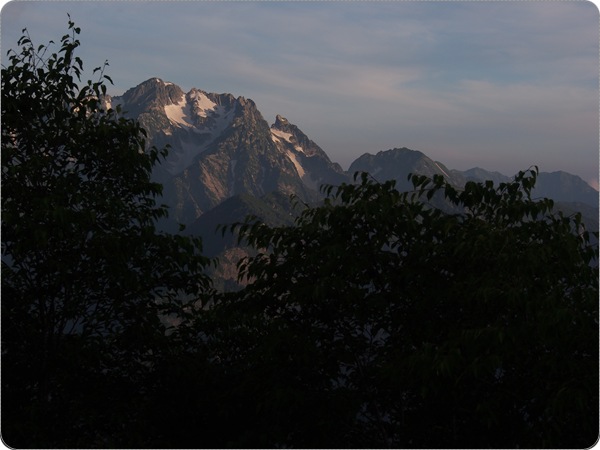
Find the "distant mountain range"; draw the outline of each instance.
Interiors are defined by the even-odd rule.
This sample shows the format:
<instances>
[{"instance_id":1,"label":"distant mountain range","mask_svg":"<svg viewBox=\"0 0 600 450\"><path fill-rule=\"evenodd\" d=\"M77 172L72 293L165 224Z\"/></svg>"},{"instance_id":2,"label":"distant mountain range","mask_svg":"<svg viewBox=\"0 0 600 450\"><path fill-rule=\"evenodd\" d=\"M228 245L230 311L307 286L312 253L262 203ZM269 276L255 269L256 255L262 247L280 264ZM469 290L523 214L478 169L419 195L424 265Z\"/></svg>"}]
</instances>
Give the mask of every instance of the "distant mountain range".
<instances>
[{"instance_id":1,"label":"distant mountain range","mask_svg":"<svg viewBox=\"0 0 600 450\"><path fill-rule=\"evenodd\" d=\"M173 220L188 225L225 200L236 195L245 194L258 197L274 192L297 195L306 200L317 200L319 185L323 183L338 183L346 180L346 175L339 165L332 162L322 149L297 128L279 115L270 127L253 102L242 97L235 98L230 94L212 94L194 88L185 94L177 85L152 78L127 91L122 96L106 99L111 105L120 104L128 116L137 119L147 131L149 144L159 147L169 145L171 149L168 158L156 171L155 176L164 186L165 202L171 206Z\"/></svg>"},{"instance_id":2,"label":"distant mountain range","mask_svg":"<svg viewBox=\"0 0 600 450\"><path fill-rule=\"evenodd\" d=\"M404 148L397 148L361 156L345 171L302 131L279 114L270 126L252 100L227 94L209 93L195 88L186 93L175 84L152 77L120 96L105 99L109 107L120 104L126 116L137 119L148 133L148 143L158 147L171 146L168 158L155 170L154 177L165 186L163 202L171 207L171 217L162 227L174 232L178 223L186 224L189 233L203 235L208 253L219 254L231 243L219 240L213 232L217 224L242 220L246 214L254 214L274 223L291 222L294 213L288 199L292 193L305 202L316 204L322 197L319 191L320 185L350 183L356 170L368 172L379 181L395 179L399 190L411 188L407 180L408 173L429 175L440 174L458 188L470 180L481 181L490 179L497 183L511 180L509 176L479 168L463 171L453 170L417 151ZM569 211L582 210L589 227L598 229L598 192L577 176L561 171L539 174L534 196L552 198Z\"/></svg>"}]
</instances>

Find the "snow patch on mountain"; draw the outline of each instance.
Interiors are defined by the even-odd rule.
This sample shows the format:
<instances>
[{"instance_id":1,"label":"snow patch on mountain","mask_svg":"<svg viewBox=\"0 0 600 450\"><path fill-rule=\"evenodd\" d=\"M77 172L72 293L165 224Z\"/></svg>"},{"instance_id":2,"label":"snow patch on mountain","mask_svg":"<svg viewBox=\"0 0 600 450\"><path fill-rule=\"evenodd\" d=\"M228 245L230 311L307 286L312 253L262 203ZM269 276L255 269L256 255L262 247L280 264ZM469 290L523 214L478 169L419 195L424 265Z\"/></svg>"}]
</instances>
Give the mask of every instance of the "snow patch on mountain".
<instances>
[{"instance_id":1,"label":"snow patch on mountain","mask_svg":"<svg viewBox=\"0 0 600 450\"><path fill-rule=\"evenodd\" d=\"M450 178L450 176L442 169L438 163L434 161L435 164L440 171L448 178Z\"/></svg>"},{"instance_id":2,"label":"snow patch on mountain","mask_svg":"<svg viewBox=\"0 0 600 450\"><path fill-rule=\"evenodd\" d=\"M178 125L189 128L193 126L191 105L188 102L185 96L179 103L164 106L165 113L168 119Z\"/></svg>"},{"instance_id":3,"label":"snow patch on mountain","mask_svg":"<svg viewBox=\"0 0 600 450\"><path fill-rule=\"evenodd\" d=\"M203 92L198 90L192 90L177 103L164 106L164 110L167 117L174 126L199 135L199 140L195 139L191 142L187 140L181 140L181 144L176 151L169 154L166 164L167 170L173 175L180 173L188 167L200 153L204 152L213 141L220 136L233 120L235 112L235 107L229 108L223 105L218 105ZM172 130L165 130L165 134L173 136Z\"/></svg>"},{"instance_id":4,"label":"snow patch on mountain","mask_svg":"<svg viewBox=\"0 0 600 450\"><path fill-rule=\"evenodd\" d=\"M297 144L294 137L292 133L285 132L276 128L271 128L272 137L272 141L275 143L281 142L282 140L289 144L293 145L294 149L298 152L306 154L304 148Z\"/></svg>"},{"instance_id":5,"label":"snow patch on mountain","mask_svg":"<svg viewBox=\"0 0 600 450\"><path fill-rule=\"evenodd\" d=\"M304 177L305 173L304 169L296 157L291 151L287 150L286 154L290 160L291 160L295 167L297 171L299 176L302 178Z\"/></svg>"},{"instance_id":6,"label":"snow patch on mountain","mask_svg":"<svg viewBox=\"0 0 600 450\"><path fill-rule=\"evenodd\" d=\"M229 124L231 117L228 115L233 111L227 110L226 106L218 105L214 102L202 91L192 90L177 103L164 106L164 110L167 117L173 123L186 128L193 128L198 132L206 132L221 131ZM197 126L196 118L211 118L215 120L214 126Z\"/></svg>"},{"instance_id":7,"label":"snow patch on mountain","mask_svg":"<svg viewBox=\"0 0 600 450\"><path fill-rule=\"evenodd\" d=\"M291 133L287 133L277 129L271 128L271 132L274 137L282 139L288 143L292 143L292 135Z\"/></svg>"},{"instance_id":8,"label":"snow patch on mountain","mask_svg":"<svg viewBox=\"0 0 600 450\"><path fill-rule=\"evenodd\" d=\"M208 98L202 91L196 90L192 90L188 95L190 100L193 102L195 112L201 117L208 117L210 113L215 113L217 109L217 104Z\"/></svg>"}]
</instances>

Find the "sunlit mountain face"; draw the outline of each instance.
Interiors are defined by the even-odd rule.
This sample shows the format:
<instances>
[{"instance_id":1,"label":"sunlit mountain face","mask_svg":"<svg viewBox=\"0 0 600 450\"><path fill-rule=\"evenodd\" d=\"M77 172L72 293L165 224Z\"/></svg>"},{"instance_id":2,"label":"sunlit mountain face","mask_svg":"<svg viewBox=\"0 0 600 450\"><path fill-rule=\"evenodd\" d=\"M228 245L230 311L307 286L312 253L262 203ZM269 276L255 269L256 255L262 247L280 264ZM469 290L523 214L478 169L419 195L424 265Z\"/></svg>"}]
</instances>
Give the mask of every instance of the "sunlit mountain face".
<instances>
[{"instance_id":1,"label":"sunlit mountain face","mask_svg":"<svg viewBox=\"0 0 600 450\"><path fill-rule=\"evenodd\" d=\"M168 155L154 171L154 179L164 185L163 201L170 206L171 216L160 225L172 231L177 229L179 223L191 226L203 215L230 199L243 195L243 208L222 208L211 214L210 223L219 222L217 211L227 211L223 220L232 220L232 211L251 213L258 208L264 216L267 205L279 210L272 217L290 217L283 201L261 203L265 197L287 198L292 195L307 203L315 204L322 199L321 186L351 183L356 172L367 172L377 181L395 180L398 190L409 190L412 186L407 178L410 173L432 176L441 175L454 186L461 187L468 181L492 180L496 184L511 180L510 176L478 167L464 171L453 170L440 161L434 161L422 152L403 147L363 154L352 163L347 171L331 160L324 150L301 130L282 115L276 115L274 123L268 124L253 100L226 93L211 93L195 88L186 93L176 84L156 78L151 78L117 97L107 97L107 107L120 105L126 116L138 120L147 133L149 146L169 147ZM540 172L534 197L548 197L560 202L581 205L597 229L598 192L577 176L562 172ZM443 206L443 199L437 199L438 206Z\"/></svg>"}]
</instances>

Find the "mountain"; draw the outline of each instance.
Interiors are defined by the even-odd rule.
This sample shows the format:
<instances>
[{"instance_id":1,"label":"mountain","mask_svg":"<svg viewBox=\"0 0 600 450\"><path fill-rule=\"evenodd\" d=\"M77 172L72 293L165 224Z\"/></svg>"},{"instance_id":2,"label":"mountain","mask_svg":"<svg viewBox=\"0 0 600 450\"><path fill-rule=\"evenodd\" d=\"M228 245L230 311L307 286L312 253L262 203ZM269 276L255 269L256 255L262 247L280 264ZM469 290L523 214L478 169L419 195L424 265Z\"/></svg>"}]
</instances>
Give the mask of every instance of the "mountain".
<instances>
[{"instance_id":1,"label":"mountain","mask_svg":"<svg viewBox=\"0 0 600 450\"><path fill-rule=\"evenodd\" d=\"M539 172L535 187L532 193L532 197L546 197L558 202L569 202L582 203L588 205L588 207L597 208L599 204L599 193L578 176L562 171L554 172ZM495 184L510 181L511 178L498 172L492 172L479 168L474 168L463 172L457 171L452 171L458 174L462 174L467 180L480 181L493 180Z\"/></svg>"},{"instance_id":2,"label":"mountain","mask_svg":"<svg viewBox=\"0 0 600 450\"><path fill-rule=\"evenodd\" d=\"M431 159L421 152L404 148L396 148L385 151L381 151L374 155L366 153L353 162L348 170L349 174L359 171L369 172L377 181L382 181L394 179L399 190L409 190L413 187L407 180L408 173L414 173L431 177L436 174L442 175L452 184L457 187L462 187L468 181L482 182L490 179L497 185L503 182L508 182L513 178L503 174L486 170L478 167L463 171L449 169L440 162ZM562 171L555 172L539 172L535 187L532 193L532 197L545 197L550 198L557 202L567 202L585 204L592 208L598 208L599 202L599 193L578 176Z\"/></svg>"},{"instance_id":3,"label":"mountain","mask_svg":"<svg viewBox=\"0 0 600 450\"><path fill-rule=\"evenodd\" d=\"M474 168L464 171L450 170L440 162L434 161L421 152L404 148L396 148L374 154L364 154L352 163L348 172L362 171L370 173L374 178L381 182L388 180L396 180L396 187L402 191L412 190L412 184L406 180L409 173L432 176L437 174L441 175L455 187L462 188L466 182L471 181L482 182L490 179L497 185L504 182L509 182L512 178L498 172L493 172L480 168ZM555 202L555 209L569 215L577 211L582 213L583 221L589 230L598 230L599 198L599 193L579 177L565 172L539 172L536 185L532 193L532 198L552 198ZM432 205L450 212L459 212L454 208L450 207L442 195L438 194L430 201Z\"/></svg>"},{"instance_id":4,"label":"mountain","mask_svg":"<svg viewBox=\"0 0 600 450\"><path fill-rule=\"evenodd\" d=\"M294 208L289 196L294 195L307 204L315 205L321 201L320 186L324 184L336 185L352 182L354 172L369 172L378 182L394 179L399 190L412 190L412 184L406 179L409 173L431 176L440 175L459 189L469 180L477 181L492 180L497 184L510 181L511 177L479 168L463 171L451 170L442 163L431 159L422 152L405 148L396 148L372 154L365 153L354 161L346 172L329 158L325 151L282 115L277 115L273 124L269 125L252 100L226 93L216 94L194 88L185 93L178 85L152 77L122 95L105 99L108 107L120 105L124 116L138 120L147 133L147 144L162 148L169 146L169 155L153 172L154 180L163 184L163 197L160 201L170 206L170 217L158 225L166 231L177 232L179 222L187 226L185 233L202 237L206 256L219 256L220 263L213 274L215 282L222 289L238 289L236 263L251 250L237 246L237 239L228 232L224 236L216 230L218 225L239 222L252 215L273 226L290 225L302 208ZM553 198L561 210L567 213L582 211L587 228L598 229L598 193L578 177L563 172L539 173L535 196ZM440 193L431 199L431 205L453 211Z\"/></svg>"},{"instance_id":5,"label":"mountain","mask_svg":"<svg viewBox=\"0 0 600 450\"><path fill-rule=\"evenodd\" d=\"M493 172L477 167L462 172L457 170L453 170L453 172L464 177L468 181L482 182L483 181L492 180L496 186L501 183L510 181L510 177L507 176L498 172Z\"/></svg>"},{"instance_id":6,"label":"mountain","mask_svg":"<svg viewBox=\"0 0 600 450\"><path fill-rule=\"evenodd\" d=\"M541 172L538 177L533 193L534 197L546 197L554 199L555 201L568 202L580 202L597 208L599 204L599 193L578 176L563 171L549 172Z\"/></svg>"},{"instance_id":7,"label":"mountain","mask_svg":"<svg viewBox=\"0 0 600 450\"><path fill-rule=\"evenodd\" d=\"M396 148L385 151L381 151L374 155L366 153L361 156L352 163L349 168L348 173L353 174L358 171L363 172L367 172L377 180L381 182L388 180L396 180L396 188L401 191L407 191L413 189L412 183L408 181L408 174L413 173L431 177L437 174L444 176L445 179L455 186L464 186L465 180L462 175L450 170L440 162L434 161L421 152L405 148Z\"/></svg>"},{"instance_id":8,"label":"mountain","mask_svg":"<svg viewBox=\"0 0 600 450\"><path fill-rule=\"evenodd\" d=\"M244 221L247 216L254 216L263 222L271 226L291 225L300 209L295 209L289 197L280 192L276 191L259 198L244 193L235 195L227 199L201 216L183 231L186 234L203 237L203 253L210 257L218 256L224 249L237 246L237 238L228 231L223 235L218 229L219 225L230 224Z\"/></svg>"},{"instance_id":9,"label":"mountain","mask_svg":"<svg viewBox=\"0 0 600 450\"><path fill-rule=\"evenodd\" d=\"M309 187L318 191L323 184L339 184L350 181L348 177L337 163L332 163L326 153L316 144L311 140L296 126L290 123L283 117L277 114L275 123L271 126L272 138L279 150L290 158L294 164L303 182Z\"/></svg>"},{"instance_id":10,"label":"mountain","mask_svg":"<svg viewBox=\"0 0 600 450\"><path fill-rule=\"evenodd\" d=\"M174 229L176 223L191 224L203 214L234 195L244 194L260 197L271 192L296 195L307 202L319 198L318 189L320 183L336 183L346 177L339 165L332 163L324 152L294 125L279 115L272 127L267 123L252 100L227 94L210 93L194 88L186 93L175 84L156 78L152 78L116 97L106 99L110 106L121 105L124 115L138 120L148 133L148 144L159 147L170 146L169 157L155 170L154 178L164 185L163 202L171 206L172 221L164 227Z\"/></svg>"},{"instance_id":11,"label":"mountain","mask_svg":"<svg viewBox=\"0 0 600 450\"><path fill-rule=\"evenodd\" d=\"M281 219L289 213L279 200L293 195L310 204L320 201L319 187L323 184L337 185L351 181L355 171L367 171L378 181L394 179L399 190L411 190L413 185L406 179L409 173L431 176L438 174L460 189L468 180L481 181L490 179L497 183L509 181L511 177L476 167L465 171L451 170L442 163L431 159L422 152L405 148L396 148L372 154L365 153L354 161L346 172L329 158L326 152L297 127L281 115L277 115L273 124L269 125L252 100L226 93L216 94L194 88L185 93L178 85L152 77L120 96L106 99L108 106L120 105L126 117L136 118L147 132L148 144L162 148L168 145L170 150L166 160L154 170L153 178L164 185L162 202L170 206L171 217L159 225L169 231L176 231L180 222L194 232L203 235L208 246L217 251L230 243L213 243L214 233L208 231L211 225L242 220L241 214L270 215ZM580 178L565 172L543 173L539 174L534 196L552 198L569 208L584 204L590 207L588 216L598 208L598 193ZM443 198L434 198L432 203L443 208ZM267 214L269 208L275 209Z\"/></svg>"}]
</instances>

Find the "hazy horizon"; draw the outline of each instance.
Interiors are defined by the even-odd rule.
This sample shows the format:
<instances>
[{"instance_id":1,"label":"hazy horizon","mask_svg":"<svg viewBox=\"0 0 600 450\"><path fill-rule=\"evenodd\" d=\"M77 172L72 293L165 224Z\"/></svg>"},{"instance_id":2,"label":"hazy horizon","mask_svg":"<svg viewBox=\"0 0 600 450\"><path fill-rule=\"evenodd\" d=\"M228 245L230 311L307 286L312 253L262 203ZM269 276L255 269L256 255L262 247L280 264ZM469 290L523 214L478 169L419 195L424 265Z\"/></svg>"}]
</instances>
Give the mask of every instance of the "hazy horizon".
<instances>
[{"instance_id":1,"label":"hazy horizon","mask_svg":"<svg viewBox=\"0 0 600 450\"><path fill-rule=\"evenodd\" d=\"M562 170L578 175L598 189L599 116L598 111L598 9L592 2L125 2L27 2L8 2L2 9L2 62L6 65L6 51L12 49L26 26L35 45L59 41L67 28L67 12L81 29L79 54L90 78L92 69L109 60L107 72L115 83L108 92L116 96L154 76L178 85L186 92L194 87L208 92L227 93L252 99L270 124L278 113L296 125L346 169L357 156L403 146L418 150L456 170L478 167L511 175L535 164L544 172Z\"/></svg>"}]
</instances>

